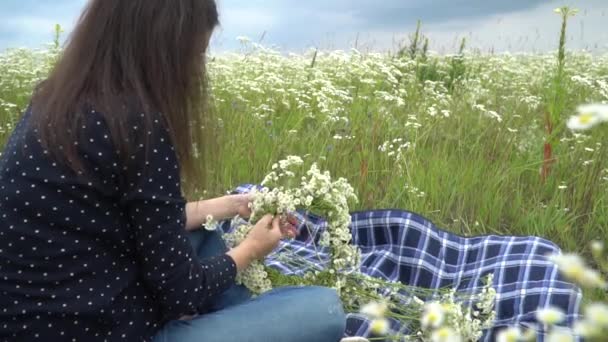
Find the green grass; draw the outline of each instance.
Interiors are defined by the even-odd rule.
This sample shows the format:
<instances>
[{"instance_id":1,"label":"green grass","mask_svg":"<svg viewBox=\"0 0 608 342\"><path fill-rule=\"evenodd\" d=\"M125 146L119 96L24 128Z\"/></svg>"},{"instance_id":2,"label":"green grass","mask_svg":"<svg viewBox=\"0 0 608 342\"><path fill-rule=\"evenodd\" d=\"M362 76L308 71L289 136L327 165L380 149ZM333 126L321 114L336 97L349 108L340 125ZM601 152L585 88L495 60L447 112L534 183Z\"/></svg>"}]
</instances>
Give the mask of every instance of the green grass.
<instances>
[{"instance_id":1,"label":"green grass","mask_svg":"<svg viewBox=\"0 0 608 342\"><path fill-rule=\"evenodd\" d=\"M467 56L465 62L471 72L449 92L443 79L421 82L415 76L419 66L407 59L396 59L380 55L369 56L333 54L319 56L313 69L306 55L289 58L257 52L253 55L216 58L212 64L214 87L222 124L219 130L221 150L217 159L208 164L213 176L208 190L217 193L242 182L254 182L260 179L273 161L288 154L309 155L334 173L348 178L358 191L361 201L356 209L385 208L404 208L422 213L449 230L467 235L492 234L536 235L550 238L565 249L579 251L592 239L606 237L606 146L599 145L607 132L601 128L578 138L565 131L555 151L557 160L547 181L542 183L539 175L544 141L543 119L547 100L543 96L551 85L554 56ZM566 103L563 117L573 112L580 102L607 100L597 82L606 82L606 58L573 53L566 71L569 76L582 76L594 86L584 85L565 77ZM379 146L399 138L410 143L410 147L392 156L379 150ZM448 76L451 60L445 57L435 57L433 62L441 75ZM500 114L502 123L474 108L475 103ZM272 110L264 117L256 117L264 104ZM355 137L350 140L333 138L336 134ZM397 77L396 83L389 82L385 72ZM428 109L434 106L439 114L431 116ZM298 101L302 101L308 108L298 110ZM449 110L449 117L443 117L440 110ZM330 108L325 113L319 108Z\"/></svg>"},{"instance_id":2,"label":"green grass","mask_svg":"<svg viewBox=\"0 0 608 342\"><path fill-rule=\"evenodd\" d=\"M241 183L260 181L273 162L293 153L317 161L335 175L347 177L358 191L360 202L353 210L379 208L400 208L419 212L449 231L465 235L490 234L533 235L548 238L568 251L583 252L592 239L604 239L608 234L608 158L607 129L602 126L583 135L576 135L564 130L556 138L554 153L556 161L545 183L538 174L543 160L545 110L551 110L561 123L582 103L608 101L608 57L576 52L567 52L559 86L560 106L556 108L554 99L557 59L555 54L484 55L467 53L457 57L429 55L412 59L409 55L363 54L356 52L314 52L289 56L247 44L241 53L210 57L209 66L214 102L219 119L215 129L219 138L219 151L201 161L209 172L209 181L205 188L208 196L220 194ZM43 79L57 51L11 50L0 55L0 142L4 143L28 102L33 86ZM378 148L387 142L385 150Z\"/></svg>"}]
</instances>

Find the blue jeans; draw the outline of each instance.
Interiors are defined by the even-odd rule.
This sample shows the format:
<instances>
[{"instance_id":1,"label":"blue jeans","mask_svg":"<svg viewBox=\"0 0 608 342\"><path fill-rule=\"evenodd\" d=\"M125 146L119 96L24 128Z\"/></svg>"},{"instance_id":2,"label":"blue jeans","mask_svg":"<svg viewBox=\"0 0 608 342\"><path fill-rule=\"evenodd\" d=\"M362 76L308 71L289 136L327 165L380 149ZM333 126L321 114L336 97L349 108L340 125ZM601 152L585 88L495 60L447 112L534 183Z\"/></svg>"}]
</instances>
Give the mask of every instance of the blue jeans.
<instances>
[{"instance_id":1,"label":"blue jeans","mask_svg":"<svg viewBox=\"0 0 608 342\"><path fill-rule=\"evenodd\" d=\"M290 287L278 288L252 299L249 291L243 286L234 285L211 304L209 312L188 321L171 321L162 328L154 338L152 342L302 342L337 342L342 337L345 329L346 319L339 297L335 291L328 288L318 287ZM188 235L199 258L203 258L223 253L227 250L219 232L210 232L202 229Z\"/></svg>"}]
</instances>

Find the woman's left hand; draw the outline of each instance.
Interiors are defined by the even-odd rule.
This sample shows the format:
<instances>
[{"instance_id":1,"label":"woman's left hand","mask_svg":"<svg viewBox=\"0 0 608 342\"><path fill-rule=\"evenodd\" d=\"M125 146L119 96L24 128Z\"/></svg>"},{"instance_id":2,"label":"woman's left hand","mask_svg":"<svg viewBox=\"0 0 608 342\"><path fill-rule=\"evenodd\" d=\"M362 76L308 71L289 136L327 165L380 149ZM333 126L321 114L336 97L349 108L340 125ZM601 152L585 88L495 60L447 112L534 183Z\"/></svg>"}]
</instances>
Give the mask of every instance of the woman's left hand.
<instances>
[{"instance_id":1,"label":"woman's left hand","mask_svg":"<svg viewBox=\"0 0 608 342\"><path fill-rule=\"evenodd\" d=\"M224 197L227 201L230 209L230 211L234 214L230 216L235 216L237 215L243 218L249 218L252 212L251 211L250 204L252 200L252 195L248 194L238 194L234 195L228 195Z\"/></svg>"},{"instance_id":2,"label":"woman's left hand","mask_svg":"<svg viewBox=\"0 0 608 342\"><path fill-rule=\"evenodd\" d=\"M229 195L225 197L229 202L231 207L234 214L246 219L249 218L252 212L250 206L253 198L251 194L239 194L235 195ZM288 215L281 218L280 223L280 228L282 233L284 237L291 238L295 238L297 235L297 220L293 215Z\"/></svg>"},{"instance_id":3,"label":"woman's left hand","mask_svg":"<svg viewBox=\"0 0 608 342\"><path fill-rule=\"evenodd\" d=\"M218 197L205 200L187 203L186 208L186 229L190 231L199 229L206 221L207 217L212 216L215 221L221 221L231 219L237 215L248 219L251 215L250 204L252 200L252 196L248 194L235 194Z\"/></svg>"}]
</instances>

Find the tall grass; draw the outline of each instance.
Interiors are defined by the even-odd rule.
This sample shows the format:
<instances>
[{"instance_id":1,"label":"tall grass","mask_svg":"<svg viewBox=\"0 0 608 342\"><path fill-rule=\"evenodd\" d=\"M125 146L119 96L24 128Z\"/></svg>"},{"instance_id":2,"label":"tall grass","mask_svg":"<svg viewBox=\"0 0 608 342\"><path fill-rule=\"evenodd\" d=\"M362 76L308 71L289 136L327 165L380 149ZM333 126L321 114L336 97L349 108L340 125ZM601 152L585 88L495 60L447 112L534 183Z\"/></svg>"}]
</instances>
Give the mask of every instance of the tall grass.
<instances>
[{"instance_id":1,"label":"tall grass","mask_svg":"<svg viewBox=\"0 0 608 342\"><path fill-rule=\"evenodd\" d=\"M560 122L582 102L608 101L608 57L564 51L560 56L524 54L485 55L466 53L465 45L456 56L438 56L428 51L428 43L418 31L415 50L407 49L397 55L334 51L287 55L250 43L244 43L242 53L212 56L209 62L214 101L219 120L214 128L219 140L219 150L201 159L209 173L209 183L192 197L218 195L244 182L259 182L274 161L287 155L294 154L317 160L336 175L346 176L358 191L360 202L355 210L378 208L403 208L421 213L449 231L466 235L490 234L535 235L550 239L568 251L583 251L591 239L604 238L608 233L608 146L605 142L607 130L601 129L582 135L574 135L564 130L554 137L551 172L543 182L540 176L544 161L545 125L547 110L555 122ZM4 143L27 103L33 86L45 77L58 52L50 51L15 50L0 54L0 142ZM555 99L556 76L559 81L559 101Z\"/></svg>"}]
</instances>

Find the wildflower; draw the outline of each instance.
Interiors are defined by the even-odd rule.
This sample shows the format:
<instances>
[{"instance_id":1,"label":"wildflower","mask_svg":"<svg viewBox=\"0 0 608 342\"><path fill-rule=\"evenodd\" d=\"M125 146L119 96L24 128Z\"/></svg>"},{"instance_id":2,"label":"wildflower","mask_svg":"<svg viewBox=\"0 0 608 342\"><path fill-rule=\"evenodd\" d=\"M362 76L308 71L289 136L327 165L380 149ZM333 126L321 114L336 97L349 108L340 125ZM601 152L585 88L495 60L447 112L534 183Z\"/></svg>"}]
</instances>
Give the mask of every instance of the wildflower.
<instances>
[{"instance_id":1,"label":"wildflower","mask_svg":"<svg viewBox=\"0 0 608 342\"><path fill-rule=\"evenodd\" d=\"M567 7L569 6L565 6L563 7L559 7L554 9L554 12L563 16L575 16L579 11L579 9L573 8Z\"/></svg>"},{"instance_id":2,"label":"wildflower","mask_svg":"<svg viewBox=\"0 0 608 342\"><path fill-rule=\"evenodd\" d=\"M601 330L594 324L586 320L581 320L574 323L574 332L582 337L586 338L590 338L598 336L601 332Z\"/></svg>"},{"instance_id":3,"label":"wildflower","mask_svg":"<svg viewBox=\"0 0 608 342\"><path fill-rule=\"evenodd\" d=\"M603 303L593 303L585 306L585 312L586 318L589 322L598 327L604 328L608 328L608 305Z\"/></svg>"},{"instance_id":4,"label":"wildflower","mask_svg":"<svg viewBox=\"0 0 608 342\"><path fill-rule=\"evenodd\" d=\"M386 303L382 302L371 302L367 304L363 306L362 305L360 312L365 315L366 315L372 318L380 318L384 317L388 309L388 307Z\"/></svg>"},{"instance_id":5,"label":"wildflower","mask_svg":"<svg viewBox=\"0 0 608 342\"><path fill-rule=\"evenodd\" d=\"M496 112L491 110L489 110L484 114L487 116L491 118L493 118L497 120L498 122L502 122L503 120L502 116Z\"/></svg>"},{"instance_id":6,"label":"wildflower","mask_svg":"<svg viewBox=\"0 0 608 342\"><path fill-rule=\"evenodd\" d=\"M590 115L598 117L602 122L608 121L608 104L590 104L586 105L582 105L577 108L577 112L581 115Z\"/></svg>"},{"instance_id":7,"label":"wildflower","mask_svg":"<svg viewBox=\"0 0 608 342\"><path fill-rule=\"evenodd\" d=\"M533 329L527 329L524 333L523 331L522 338L520 338L524 341L530 341L528 342L537 341L536 331Z\"/></svg>"},{"instance_id":8,"label":"wildflower","mask_svg":"<svg viewBox=\"0 0 608 342\"><path fill-rule=\"evenodd\" d=\"M582 105L577 108L578 115L572 116L569 120L567 124L568 128L572 130L587 130L591 128L600 123L608 121L608 105L600 104L590 104L588 105Z\"/></svg>"},{"instance_id":9,"label":"wildflower","mask_svg":"<svg viewBox=\"0 0 608 342\"><path fill-rule=\"evenodd\" d=\"M591 248L592 252L596 254L600 254L602 253L604 249L604 245L603 242L599 241L592 241L591 244Z\"/></svg>"},{"instance_id":10,"label":"wildflower","mask_svg":"<svg viewBox=\"0 0 608 342\"><path fill-rule=\"evenodd\" d=\"M536 317L538 321L547 325L555 325L561 323L565 319L565 315L563 311L556 307L550 306L546 308L536 311Z\"/></svg>"},{"instance_id":11,"label":"wildflower","mask_svg":"<svg viewBox=\"0 0 608 342\"><path fill-rule=\"evenodd\" d=\"M581 257L575 254L555 254L549 256L549 260L555 263L566 278L577 283L582 286L591 288L595 287L600 288L605 288L607 285L606 281L603 279L600 273L587 267Z\"/></svg>"},{"instance_id":12,"label":"wildflower","mask_svg":"<svg viewBox=\"0 0 608 342\"><path fill-rule=\"evenodd\" d=\"M550 342L573 342L574 338L572 334L569 330L561 329L557 329L552 331L547 335L547 337L545 341Z\"/></svg>"},{"instance_id":13,"label":"wildflower","mask_svg":"<svg viewBox=\"0 0 608 342\"><path fill-rule=\"evenodd\" d=\"M585 287L590 288L605 288L607 285L606 281L602 278L601 274L597 271L592 269L585 269L582 274L578 280L579 284Z\"/></svg>"},{"instance_id":14,"label":"wildflower","mask_svg":"<svg viewBox=\"0 0 608 342\"><path fill-rule=\"evenodd\" d=\"M555 263L566 276L575 278L582 273L584 266L584 261L579 255L575 254L566 253L564 254L554 254L549 256L548 258L551 262Z\"/></svg>"},{"instance_id":15,"label":"wildflower","mask_svg":"<svg viewBox=\"0 0 608 342\"><path fill-rule=\"evenodd\" d=\"M434 342L461 342L462 338L457 332L452 329L448 327L443 327L433 332L431 336L431 341Z\"/></svg>"},{"instance_id":16,"label":"wildflower","mask_svg":"<svg viewBox=\"0 0 608 342\"><path fill-rule=\"evenodd\" d=\"M440 303L434 302L426 305L422 318L421 323L423 329L430 328L437 328L443 324L445 315L443 306Z\"/></svg>"},{"instance_id":17,"label":"wildflower","mask_svg":"<svg viewBox=\"0 0 608 342\"><path fill-rule=\"evenodd\" d=\"M572 117L568 120L567 125L568 128L574 131L578 131L587 130L602 122L599 116L589 113L584 113Z\"/></svg>"},{"instance_id":18,"label":"wildflower","mask_svg":"<svg viewBox=\"0 0 608 342\"><path fill-rule=\"evenodd\" d=\"M214 218L212 215L207 215L206 220L204 224L204 228L209 231L215 231L218 227L219 224L218 223Z\"/></svg>"},{"instance_id":19,"label":"wildflower","mask_svg":"<svg viewBox=\"0 0 608 342\"><path fill-rule=\"evenodd\" d=\"M383 318L379 319L374 319L370 324L370 331L377 335L387 335L389 331L390 325L388 320Z\"/></svg>"},{"instance_id":20,"label":"wildflower","mask_svg":"<svg viewBox=\"0 0 608 342\"><path fill-rule=\"evenodd\" d=\"M520 329L516 327L511 327L500 331L497 336L497 342L519 342L522 338L522 334Z\"/></svg>"}]
</instances>

